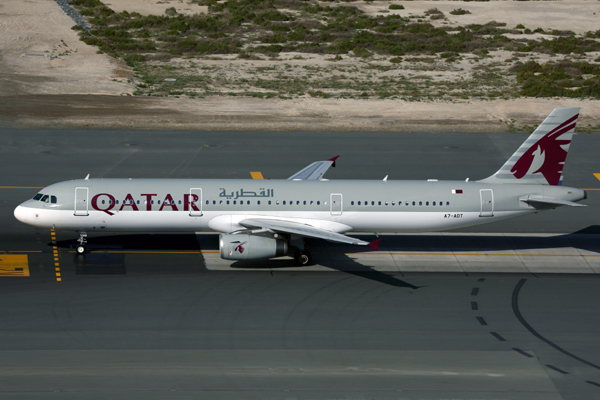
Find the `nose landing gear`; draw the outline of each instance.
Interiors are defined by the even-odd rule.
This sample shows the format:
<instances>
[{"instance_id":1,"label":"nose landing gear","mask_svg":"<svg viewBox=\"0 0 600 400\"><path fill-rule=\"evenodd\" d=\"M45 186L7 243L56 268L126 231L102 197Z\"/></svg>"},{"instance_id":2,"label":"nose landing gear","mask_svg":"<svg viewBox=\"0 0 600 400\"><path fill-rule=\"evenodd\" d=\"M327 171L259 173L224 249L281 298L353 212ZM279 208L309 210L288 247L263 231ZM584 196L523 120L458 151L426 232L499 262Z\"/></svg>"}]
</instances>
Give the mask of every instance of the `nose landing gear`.
<instances>
[{"instance_id":1,"label":"nose landing gear","mask_svg":"<svg viewBox=\"0 0 600 400\"><path fill-rule=\"evenodd\" d=\"M79 238L77 239L78 245L76 248L76 252L81 255L85 254L86 249L87 239L87 232L79 232Z\"/></svg>"}]
</instances>

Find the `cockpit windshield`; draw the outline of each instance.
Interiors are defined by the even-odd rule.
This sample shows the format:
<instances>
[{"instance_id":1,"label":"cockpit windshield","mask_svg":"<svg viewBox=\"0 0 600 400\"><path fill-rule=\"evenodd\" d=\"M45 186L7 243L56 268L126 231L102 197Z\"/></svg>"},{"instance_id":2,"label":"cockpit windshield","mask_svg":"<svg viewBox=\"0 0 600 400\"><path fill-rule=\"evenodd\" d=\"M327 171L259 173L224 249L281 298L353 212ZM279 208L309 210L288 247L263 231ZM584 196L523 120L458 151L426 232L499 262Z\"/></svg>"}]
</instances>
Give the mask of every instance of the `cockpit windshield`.
<instances>
[{"instance_id":1,"label":"cockpit windshield","mask_svg":"<svg viewBox=\"0 0 600 400\"><path fill-rule=\"evenodd\" d=\"M57 197L53 195L48 195L40 193L37 193L33 198L33 200L45 202L43 203L49 203L56 204L57 202Z\"/></svg>"}]
</instances>

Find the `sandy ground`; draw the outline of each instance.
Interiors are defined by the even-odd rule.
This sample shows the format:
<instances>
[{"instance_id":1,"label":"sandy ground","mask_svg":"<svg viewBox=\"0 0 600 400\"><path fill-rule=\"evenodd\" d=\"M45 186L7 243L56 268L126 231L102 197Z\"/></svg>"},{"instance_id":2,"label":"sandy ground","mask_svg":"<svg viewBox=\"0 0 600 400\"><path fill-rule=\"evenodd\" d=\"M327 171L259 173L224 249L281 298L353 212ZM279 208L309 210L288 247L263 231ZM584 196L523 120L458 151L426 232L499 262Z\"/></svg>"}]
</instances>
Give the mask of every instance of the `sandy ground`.
<instances>
[{"instance_id":1,"label":"sandy ground","mask_svg":"<svg viewBox=\"0 0 600 400\"><path fill-rule=\"evenodd\" d=\"M472 24L481 24L494 21L507 23L507 28L515 28L519 23L532 30L540 27L544 29L570 30L576 33L582 33L600 29L600 2L594 0L580 1L563 1L559 0L537 1L493 0L489 2L439 1L424 1L375 1L371 4L363 3L358 3L358 7L370 15L382 14L381 10L407 17L411 15L424 15L424 11L435 8L443 12L447 20L434 20L429 22L438 26L445 25L454 26ZM469 11L472 14L458 15L450 15L451 11L459 8ZM406 8L402 10L388 10L389 4L401 4Z\"/></svg>"},{"instance_id":2,"label":"sandy ground","mask_svg":"<svg viewBox=\"0 0 600 400\"><path fill-rule=\"evenodd\" d=\"M125 96L135 88L125 79L133 75L122 61L96 53L96 49L79 41L76 32L70 29L73 23L52 0L3 0L0 5L0 127L125 127L142 129L259 130L283 130L437 131L442 132L465 131L506 131L510 121L519 126L539 123L556 106L582 106L580 125L600 126L600 101L557 99L521 99L504 101L424 102L407 102L399 100L322 99L309 97L287 100L226 97L209 97L201 99ZM480 15L484 23L494 18L511 26L522 22L525 26L586 31L598 28L596 12L600 5L598 1L528 2L501 1L485 3L437 1L402 2L410 13L435 7L445 12L458 7L471 10L472 15L459 16L461 24ZM127 11L163 10L174 5L178 11L199 6L182 1L125 0L119 3L121 7L132 7ZM494 2L491 15L485 15L483 6ZM533 14L543 15L545 23L535 24ZM557 14L569 20L572 26L559 24ZM385 1L362 6L382 9ZM22 54L43 54L49 57L26 56ZM558 14L546 9L559 9Z\"/></svg>"}]
</instances>

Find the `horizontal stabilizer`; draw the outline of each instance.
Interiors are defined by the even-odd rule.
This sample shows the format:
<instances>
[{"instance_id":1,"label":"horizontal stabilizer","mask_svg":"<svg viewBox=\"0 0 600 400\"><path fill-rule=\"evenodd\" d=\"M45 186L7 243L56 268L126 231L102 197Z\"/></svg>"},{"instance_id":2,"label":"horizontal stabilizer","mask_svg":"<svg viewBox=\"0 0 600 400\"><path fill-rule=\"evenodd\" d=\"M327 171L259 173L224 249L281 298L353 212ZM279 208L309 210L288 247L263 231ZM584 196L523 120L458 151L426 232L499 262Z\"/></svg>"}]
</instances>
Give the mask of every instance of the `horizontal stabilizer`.
<instances>
[{"instance_id":1,"label":"horizontal stabilizer","mask_svg":"<svg viewBox=\"0 0 600 400\"><path fill-rule=\"evenodd\" d=\"M559 206L566 206L583 207L587 206L587 205L569 201L556 199L542 196L534 195L524 197L520 198L520 202L521 201L528 203L538 203L554 205Z\"/></svg>"}]
</instances>

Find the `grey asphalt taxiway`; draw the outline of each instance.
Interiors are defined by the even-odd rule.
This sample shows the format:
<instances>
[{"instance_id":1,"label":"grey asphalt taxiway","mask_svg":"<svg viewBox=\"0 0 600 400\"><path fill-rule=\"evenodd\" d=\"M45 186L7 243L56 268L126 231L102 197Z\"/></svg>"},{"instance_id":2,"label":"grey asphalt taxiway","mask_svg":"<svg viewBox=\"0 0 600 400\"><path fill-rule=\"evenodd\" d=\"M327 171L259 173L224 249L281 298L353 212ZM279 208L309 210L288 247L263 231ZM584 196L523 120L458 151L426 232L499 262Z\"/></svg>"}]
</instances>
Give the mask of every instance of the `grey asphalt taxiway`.
<instances>
[{"instance_id":1,"label":"grey asphalt taxiway","mask_svg":"<svg viewBox=\"0 0 600 400\"><path fill-rule=\"evenodd\" d=\"M217 257L215 236L184 234L91 234L89 254L82 258L73 252L75 233L45 231L21 224L11 215L14 207L50 183L82 177L161 178L250 178L250 171L260 171L265 178L286 178L313 161L341 155L336 168L328 170L328 179L458 179L480 179L495 172L527 136L523 135L452 134L199 132L0 130L0 166L2 170L0 217L0 398L99 398L404 399L600 399L599 283L600 259L600 181L592 174L600 172L597 154L599 135L575 135L565 169L565 185L588 189L587 208L564 208L455 232L415 235L384 235L384 245L377 254L319 241L308 241L318 265L304 269L294 268L288 259L250 263L224 263Z\"/></svg>"}]
</instances>

